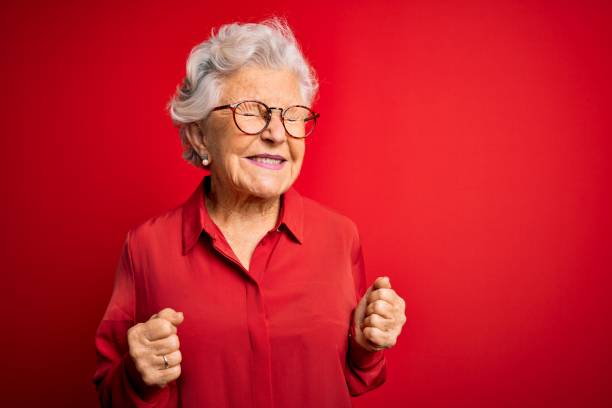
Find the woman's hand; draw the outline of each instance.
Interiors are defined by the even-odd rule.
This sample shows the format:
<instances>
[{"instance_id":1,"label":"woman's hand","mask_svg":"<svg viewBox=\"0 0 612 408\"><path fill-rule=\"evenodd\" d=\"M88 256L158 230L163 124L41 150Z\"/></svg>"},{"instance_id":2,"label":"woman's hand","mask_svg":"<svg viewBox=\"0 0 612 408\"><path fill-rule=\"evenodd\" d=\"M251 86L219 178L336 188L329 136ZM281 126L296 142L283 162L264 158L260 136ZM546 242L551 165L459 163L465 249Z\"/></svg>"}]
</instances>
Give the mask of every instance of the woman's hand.
<instances>
[{"instance_id":1,"label":"woman's hand","mask_svg":"<svg viewBox=\"0 0 612 408\"><path fill-rule=\"evenodd\" d=\"M177 326L181 324L184 318L183 312L177 312L170 308L166 308L153 315L146 323L139 323L130 328L127 333L129 348L129 353L142 377L144 383L151 386L156 385L163 387L180 376L182 356L179 347L179 339L177 335ZM168 365L165 369L164 355Z\"/></svg>"},{"instance_id":2,"label":"woman's hand","mask_svg":"<svg viewBox=\"0 0 612 408\"><path fill-rule=\"evenodd\" d=\"M355 310L354 316L355 330L355 340L364 348L372 352L392 347L396 344L397 338L401 332L402 328L406 321L405 310L405 302L391 287L390 282L388 277L379 277L368 289L360 301Z\"/></svg>"}]
</instances>

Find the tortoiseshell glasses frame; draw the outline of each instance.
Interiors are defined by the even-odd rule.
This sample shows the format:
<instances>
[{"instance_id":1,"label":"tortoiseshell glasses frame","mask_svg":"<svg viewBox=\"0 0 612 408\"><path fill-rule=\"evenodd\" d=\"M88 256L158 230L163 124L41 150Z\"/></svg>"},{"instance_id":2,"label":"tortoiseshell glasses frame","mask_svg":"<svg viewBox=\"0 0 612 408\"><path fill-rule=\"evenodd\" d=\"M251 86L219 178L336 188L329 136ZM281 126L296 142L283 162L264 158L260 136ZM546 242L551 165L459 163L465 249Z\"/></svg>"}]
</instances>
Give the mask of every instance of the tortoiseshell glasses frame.
<instances>
[{"instance_id":1,"label":"tortoiseshell glasses frame","mask_svg":"<svg viewBox=\"0 0 612 408\"><path fill-rule=\"evenodd\" d=\"M285 108L271 107L260 101L256 100L244 100L233 103L219 106L212 109L211 112L231 108L234 122L238 129L244 133L250 135L260 134L268 127L272 117L273 110L279 110L282 124L287 133L294 138L305 138L313 132L320 114L308 107L303 105L292 105Z\"/></svg>"}]
</instances>

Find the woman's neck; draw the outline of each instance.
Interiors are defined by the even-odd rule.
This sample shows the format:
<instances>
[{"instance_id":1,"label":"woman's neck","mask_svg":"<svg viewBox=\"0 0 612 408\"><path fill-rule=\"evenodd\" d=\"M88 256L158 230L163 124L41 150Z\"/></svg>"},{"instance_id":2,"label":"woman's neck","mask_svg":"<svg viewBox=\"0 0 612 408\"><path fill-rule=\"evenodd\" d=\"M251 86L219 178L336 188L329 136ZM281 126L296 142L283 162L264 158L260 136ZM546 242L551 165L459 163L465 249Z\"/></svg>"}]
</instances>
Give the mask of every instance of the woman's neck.
<instances>
[{"instance_id":1,"label":"woman's neck","mask_svg":"<svg viewBox=\"0 0 612 408\"><path fill-rule=\"evenodd\" d=\"M226 187L226 183L221 182L211 174L210 183L210 189L207 189L205 202L209 215L218 226L222 228L252 228L269 230L275 226L278 217L280 206L280 197L267 198L263 198L240 192Z\"/></svg>"}]
</instances>

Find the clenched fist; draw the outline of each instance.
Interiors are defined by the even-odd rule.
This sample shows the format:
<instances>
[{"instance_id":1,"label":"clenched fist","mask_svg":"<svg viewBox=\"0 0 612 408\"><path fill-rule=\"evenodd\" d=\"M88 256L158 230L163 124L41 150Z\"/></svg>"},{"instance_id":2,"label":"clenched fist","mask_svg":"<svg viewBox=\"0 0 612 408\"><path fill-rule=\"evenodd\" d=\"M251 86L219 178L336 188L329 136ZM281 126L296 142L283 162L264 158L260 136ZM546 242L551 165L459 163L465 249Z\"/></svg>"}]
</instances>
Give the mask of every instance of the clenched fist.
<instances>
[{"instance_id":1,"label":"clenched fist","mask_svg":"<svg viewBox=\"0 0 612 408\"><path fill-rule=\"evenodd\" d=\"M183 313L175 311L171 308L165 308L158 313L154 315L146 322L136 324L129 329L127 334L129 353L142 377L144 383L151 386L156 385L163 388L168 383L180 377L182 356L179 347L179 339L177 335L177 326L181 324L184 318Z\"/></svg>"},{"instance_id":2,"label":"clenched fist","mask_svg":"<svg viewBox=\"0 0 612 408\"><path fill-rule=\"evenodd\" d=\"M405 302L391 287L389 277L379 277L368 289L356 307L354 315L355 337L355 341L364 348L373 352L394 346L406 320L405 311Z\"/></svg>"}]
</instances>

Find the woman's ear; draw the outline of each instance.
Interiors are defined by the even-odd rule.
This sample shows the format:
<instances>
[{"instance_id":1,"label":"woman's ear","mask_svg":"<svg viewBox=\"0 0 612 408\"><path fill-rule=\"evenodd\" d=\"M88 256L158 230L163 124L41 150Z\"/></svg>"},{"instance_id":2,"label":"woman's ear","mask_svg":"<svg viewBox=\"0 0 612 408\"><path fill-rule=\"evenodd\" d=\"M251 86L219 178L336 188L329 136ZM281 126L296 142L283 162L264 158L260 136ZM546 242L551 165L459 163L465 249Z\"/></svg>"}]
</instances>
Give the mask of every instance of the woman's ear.
<instances>
[{"instance_id":1,"label":"woman's ear","mask_svg":"<svg viewBox=\"0 0 612 408\"><path fill-rule=\"evenodd\" d=\"M205 154L210 154L207 146L207 139L205 135L201 125L197 122L193 122L186 125L186 135L189 142L194 150L201 156Z\"/></svg>"}]
</instances>

